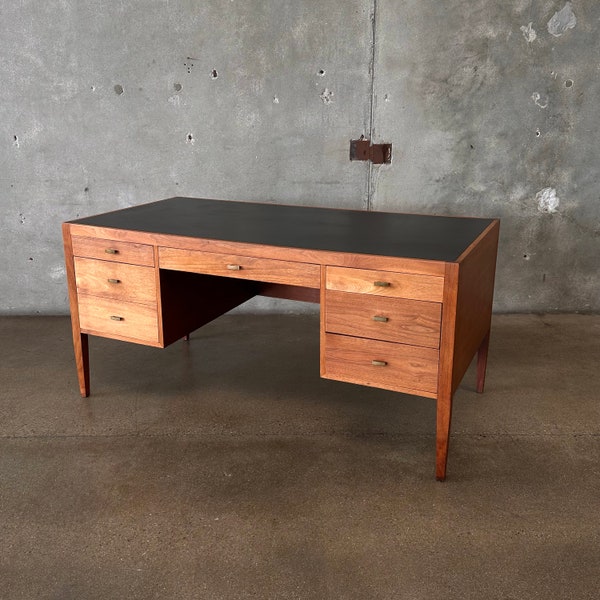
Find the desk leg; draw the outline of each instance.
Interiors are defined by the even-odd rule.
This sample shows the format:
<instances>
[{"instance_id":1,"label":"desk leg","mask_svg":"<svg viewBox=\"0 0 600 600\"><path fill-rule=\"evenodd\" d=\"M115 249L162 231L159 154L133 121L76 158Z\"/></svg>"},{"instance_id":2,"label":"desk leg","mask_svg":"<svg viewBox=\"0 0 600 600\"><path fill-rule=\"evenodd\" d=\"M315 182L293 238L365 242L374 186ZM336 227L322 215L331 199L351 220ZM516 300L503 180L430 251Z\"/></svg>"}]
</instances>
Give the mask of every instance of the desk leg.
<instances>
[{"instance_id":1,"label":"desk leg","mask_svg":"<svg viewBox=\"0 0 600 600\"><path fill-rule=\"evenodd\" d=\"M446 471L449 443L451 420L453 393L446 393L440 394L437 400L436 437L436 479L439 481L444 481L446 477Z\"/></svg>"},{"instance_id":2,"label":"desk leg","mask_svg":"<svg viewBox=\"0 0 600 600\"><path fill-rule=\"evenodd\" d=\"M62 227L64 244L65 262L71 318L72 335L80 392L82 397L88 397L90 393L89 362L88 335L81 333L79 321L78 301L72 242L69 223L64 223Z\"/></svg>"},{"instance_id":3,"label":"desk leg","mask_svg":"<svg viewBox=\"0 0 600 600\"><path fill-rule=\"evenodd\" d=\"M476 391L479 393L483 393L484 389L486 372L490 334L489 330L484 339L477 352L477 384Z\"/></svg>"},{"instance_id":4,"label":"desk leg","mask_svg":"<svg viewBox=\"0 0 600 600\"><path fill-rule=\"evenodd\" d=\"M88 397L90 393L89 356L88 335L74 330L73 333L73 339L77 372L81 397Z\"/></svg>"}]
</instances>

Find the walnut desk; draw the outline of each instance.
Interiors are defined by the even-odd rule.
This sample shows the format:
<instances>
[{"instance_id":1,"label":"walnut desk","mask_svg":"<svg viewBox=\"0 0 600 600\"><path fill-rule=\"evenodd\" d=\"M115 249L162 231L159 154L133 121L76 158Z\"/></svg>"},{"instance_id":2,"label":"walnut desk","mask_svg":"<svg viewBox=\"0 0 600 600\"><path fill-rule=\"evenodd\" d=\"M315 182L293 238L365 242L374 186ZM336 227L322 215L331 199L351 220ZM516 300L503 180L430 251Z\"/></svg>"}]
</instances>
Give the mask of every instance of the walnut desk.
<instances>
[{"instance_id":1,"label":"walnut desk","mask_svg":"<svg viewBox=\"0 0 600 600\"><path fill-rule=\"evenodd\" d=\"M445 479L452 404L452 397L473 357L478 354L477 391L483 392L491 316L499 226L499 220L398 214L209 200L177 197L64 223L63 230L74 346L81 395L90 395L88 335L96 335L163 348L257 294L320 303L320 371L321 377L436 399L436 478Z\"/></svg>"}]
</instances>

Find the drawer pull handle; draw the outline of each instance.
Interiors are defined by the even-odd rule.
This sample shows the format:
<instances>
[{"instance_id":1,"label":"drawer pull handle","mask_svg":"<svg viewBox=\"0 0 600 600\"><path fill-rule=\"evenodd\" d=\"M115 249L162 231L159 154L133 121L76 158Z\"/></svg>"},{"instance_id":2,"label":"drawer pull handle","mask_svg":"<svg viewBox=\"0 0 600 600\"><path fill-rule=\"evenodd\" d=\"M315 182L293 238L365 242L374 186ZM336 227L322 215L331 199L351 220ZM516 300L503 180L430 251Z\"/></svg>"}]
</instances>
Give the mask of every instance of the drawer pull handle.
<instances>
[{"instance_id":1,"label":"drawer pull handle","mask_svg":"<svg viewBox=\"0 0 600 600\"><path fill-rule=\"evenodd\" d=\"M372 360L371 363L373 366L384 367L388 365L389 364L385 361L377 360Z\"/></svg>"},{"instance_id":2,"label":"drawer pull handle","mask_svg":"<svg viewBox=\"0 0 600 600\"><path fill-rule=\"evenodd\" d=\"M121 283L121 280L112 278L108 278L108 282L112 284L117 284Z\"/></svg>"},{"instance_id":3,"label":"drawer pull handle","mask_svg":"<svg viewBox=\"0 0 600 600\"><path fill-rule=\"evenodd\" d=\"M112 315L110 318L115 321L123 321L124 319L124 318L120 316Z\"/></svg>"},{"instance_id":4,"label":"drawer pull handle","mask_svg":"<svg viewBox=\"0 0 600 600\"><path fill-rule=\"evenodd\" d=\"M389 318L384 316L383 316L376 315L372 317L373 321L385 323L389 321Z\"/></svg>"},{"instance_id":5,"label":"drawer pull handle","mask_svg":"<svg viewBox=\"0 0 600 600\"><path fill-rule=\"evenodd\" d=\"M391 285L391 283L390 282L382 281L375 281L374 284L375 286L380 287L390 287Z\"/></svg>"},{"instance_id":6,"label":"drawer pull handle","mask_svg":"<svg viewBox=\"0 0 600 600\"><path fill-rule=\"evenodd\" d=\"M232 264L228 264L227 267L227 269L233 271L237 271L242 270L242 266L240 265Z\"/></svg>"},{"instance_id":7,"label":"drawer pull handle","mask_svg":"<svg viewBox=\"0 0 600 600\"><path fill-rule=\"evenodd\" d=\"M111 248L106 248L105 251L105 253L109 254L114 255L118 254L119 251L117 249Z\"/></svg>"}]
</instances>

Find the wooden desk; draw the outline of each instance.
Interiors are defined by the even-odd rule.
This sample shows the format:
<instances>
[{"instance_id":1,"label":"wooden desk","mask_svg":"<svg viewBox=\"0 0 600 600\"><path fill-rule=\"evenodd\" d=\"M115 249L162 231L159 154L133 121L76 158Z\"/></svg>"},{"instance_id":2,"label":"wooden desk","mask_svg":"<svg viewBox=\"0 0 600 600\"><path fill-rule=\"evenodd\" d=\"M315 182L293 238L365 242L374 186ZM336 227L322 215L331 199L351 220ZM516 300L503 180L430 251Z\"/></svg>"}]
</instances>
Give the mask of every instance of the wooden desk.
<instances>
[{"instance_id":1,"label":"wooden desk","mask_svg":"<svg viewBox=\"0 0 600 600\"><path fill-rule=\"evenodd\" d=\"M443 217L340 210L182 198L173 198L65 223L63 231L75 354L81 395L90 395L88 335L96 335L163 348L257 294L321 303L320 332L320 375L326 378L433 398L437 401L436 478L445 479L453 395L474 355L478 354L477 391L483 392L488 346L499 227L499 220Z\"/></svg>"}]
</instances>

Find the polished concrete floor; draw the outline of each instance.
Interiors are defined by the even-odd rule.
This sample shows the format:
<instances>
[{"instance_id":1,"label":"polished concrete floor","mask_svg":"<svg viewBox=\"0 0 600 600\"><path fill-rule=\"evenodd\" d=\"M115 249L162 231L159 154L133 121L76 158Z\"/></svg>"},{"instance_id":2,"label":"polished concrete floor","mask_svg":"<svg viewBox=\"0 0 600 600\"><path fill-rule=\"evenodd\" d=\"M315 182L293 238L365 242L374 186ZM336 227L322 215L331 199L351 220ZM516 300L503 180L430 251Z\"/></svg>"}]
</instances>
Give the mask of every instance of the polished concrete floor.
<instances>
[{"instance_id":1,"label":"polished concrete floor","mask_svg":"<svg viewBox=\"0 0 600 600\"><path fill-rule=\"evenodd\" d=\"M599 597L600 556L600 316L500 316L494 317L486 393L475 394L472 369L456 394L447 482L434 480L435 401L318 379L318 319L315 315L225 316L195 333L191 340L160 350L95 338L91 340L92 396L86 400L78 396L67 318L0 318L0 599L8 599L331 599L579 599Z\"/></svg>"}]
</instances>

